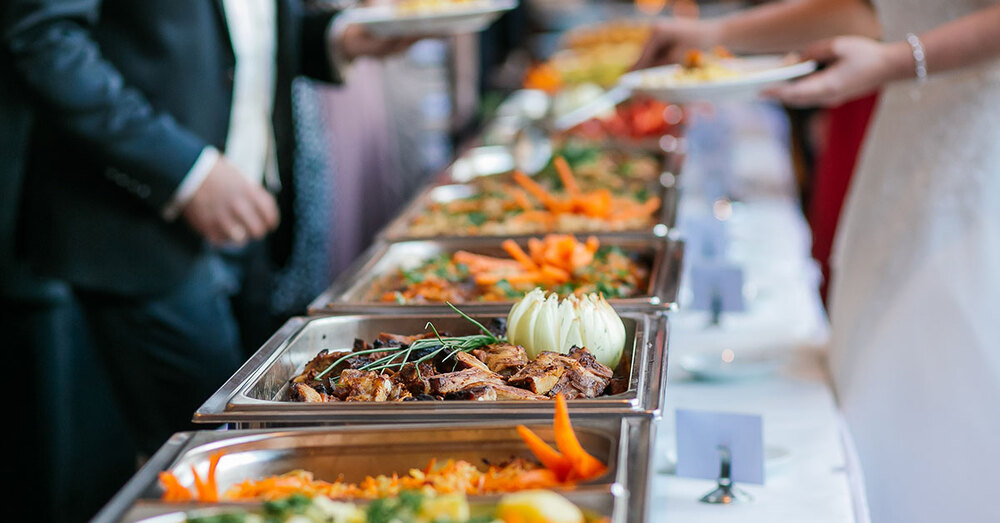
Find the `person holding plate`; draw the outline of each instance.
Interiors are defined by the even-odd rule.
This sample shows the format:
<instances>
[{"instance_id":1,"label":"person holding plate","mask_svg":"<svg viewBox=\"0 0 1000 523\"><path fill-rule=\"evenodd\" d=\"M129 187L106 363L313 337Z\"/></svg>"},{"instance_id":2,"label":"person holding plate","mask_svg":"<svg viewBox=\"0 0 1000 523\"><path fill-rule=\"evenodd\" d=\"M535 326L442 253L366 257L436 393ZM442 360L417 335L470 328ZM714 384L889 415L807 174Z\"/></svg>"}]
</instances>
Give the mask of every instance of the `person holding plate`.
<instances>
[{"instance_id":1,"label":"person holding plate","mask_svg":"<svg viewBox=\"0 0 1000 523\"><path fill-rule=\"evenodd\" d=\"M715 20L667 20L657 27L638 65L644 67L677 58L686 49L724 45L738 52L778 52L794 50L817 38L828 38L806 46L802 56L827 65L822 71L768 91L769 95L794 106L830 106L880 88L883 94L860 158L838 232L834 257L830 312L832 328L831 369L841 407L856 444L864 473L873 522L1000 521L1000 506L983 497L975 480L986 465L1000 463L1000 413L1000 324L996 299L1000 288L1000 82L1000 3L995 0L909 1L875 0L873 9L859 0L802 0L769 5Z\"/></svg>"}]
</instances>

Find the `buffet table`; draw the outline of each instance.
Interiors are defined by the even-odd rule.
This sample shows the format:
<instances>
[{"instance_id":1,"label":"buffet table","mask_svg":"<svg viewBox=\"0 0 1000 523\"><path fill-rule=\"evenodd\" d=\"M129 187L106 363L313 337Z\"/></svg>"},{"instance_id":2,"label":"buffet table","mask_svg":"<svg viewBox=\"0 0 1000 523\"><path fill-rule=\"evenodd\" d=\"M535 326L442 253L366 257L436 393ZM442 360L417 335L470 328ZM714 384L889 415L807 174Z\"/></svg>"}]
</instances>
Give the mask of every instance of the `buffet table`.
<instances>
[{"instance_id":1,"label":"buffet table","mask_svg":"<svg viewBox=\"0 0 1000 523\"><path fill-rule=\"evenodd\" d=\"M726 220L729 240L726 259L744 270L746 277L746 312L723 314L719 326L709 327L709 313L683 309L671 316L670 361L666 406L655 446L650 513L653 521L746 522L810 521L815 522L868 521L859 475L853 472L851 453L846 452L839 415L826 370L824 344L829 331L817 290L818 274L809 258L809 232L798 204L788 158L785 117L777 108L766 105L733 107L696 118L688 137L690 154L682 176L679 221L682 232L686 221L712 206L704 191L706 173L719 166L699 153L700 139L733 145L725 190L737 200ZM675 447L674 415L677 408L762 415L765 447L765 485L738 485L754 499L731 505L710 505L697 501L715 486L713 481L679 478L673 474ZM722 346L732 347L739 358L740 349L771 350L780 358L779 368L770 375L739 380L698 381L682 369L683 357Z\"/></svg>"}]
</instances>

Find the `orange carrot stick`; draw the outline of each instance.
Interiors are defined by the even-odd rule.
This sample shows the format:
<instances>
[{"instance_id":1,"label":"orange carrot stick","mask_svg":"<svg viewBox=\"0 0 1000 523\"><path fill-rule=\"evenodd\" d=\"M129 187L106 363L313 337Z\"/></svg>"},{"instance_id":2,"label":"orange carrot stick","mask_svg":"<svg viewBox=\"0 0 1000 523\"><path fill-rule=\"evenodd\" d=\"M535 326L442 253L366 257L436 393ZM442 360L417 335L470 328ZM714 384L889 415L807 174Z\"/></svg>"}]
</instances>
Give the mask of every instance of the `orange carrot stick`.
<instances>
[{"instance_id":1,"label":"orange carrot stick","mask_svg":"<svg viewBox=\"0 0 1000 523\"><path fill-rule=\"evenodd\" d=\"M190 491L181 485L179 481L173 473L168 471L159 473L159 480L165 491L162 497L163 501L171 502L188 501L192 499L192 495Z\"/></svg>"},{"instance_id":2,"label":"orange carrot stick","mask_svg":"<svg viewBox=\"0 0 1000 523\"><path fill-rule=\"evenodd\" d=\"M501 247L517 261L528 271L535 271L539 268L532 260L514 240L508 239L502 242Z\"/></svg>"},{"instance_id":3,"label":"orange carrot stick","mask_svg":"<svg viewBox=\"0 0 1000 523\"><path fill-rule=\"evenodd\" d=\"M570 273L560 268L550 265L544 265L541 270L541 274L544 278L549 279L558 283L563 283L568 282L571 278Z\"/></svg>"},{"instance_id":4,"label":"orange carrot stick","mask_svg":"<svg viewBox=\"0 0 1000 523\"><path fill-rule=\"evenodd\" d=\"M606 466L597 459L585 451L579 442L571 425L565 398L561 393L556 397L555 406L554 431L558 449L573 463L573 467L583 480L592 479L601 475L606 471Z\"/></svg>"},{"instance_id":5,"label":"orange carrot stick","mask_svg":"<svg viewBox=\"0 0 1000 523\"><path fill-rule=\"evenodd\" d=\"M530 194L540 201L546 208L553 212L562 212L567 209L564 203L559 201L538 184L519 171L514 171L514 180Z\"/></svg>"},{"instance_id":6,"label":"orange carrot stick","mask_svg":"<svg viewBox=\"0 0 1000 523\"><path fill-rule=\"evenodd\" d=\"M570 197L574 199L580 196L581 192L578 184L565 158L561 156L556 156L553 160L558 175Z\"/></svg>"},{"instance_id":7,"label":"orange carrot stick","mask_svg":"<svg viewBox=\"0 0 1000 523\"><path fill-rule=\"evenodd\" d=\"M519 435L532 453L546 468L554 472L559 481L565 480L566 476L572 468L572 463L564 456L545 442L545 441L532 431L523 425L518 425L516 429Z\"/></svg>"}]
</instances>

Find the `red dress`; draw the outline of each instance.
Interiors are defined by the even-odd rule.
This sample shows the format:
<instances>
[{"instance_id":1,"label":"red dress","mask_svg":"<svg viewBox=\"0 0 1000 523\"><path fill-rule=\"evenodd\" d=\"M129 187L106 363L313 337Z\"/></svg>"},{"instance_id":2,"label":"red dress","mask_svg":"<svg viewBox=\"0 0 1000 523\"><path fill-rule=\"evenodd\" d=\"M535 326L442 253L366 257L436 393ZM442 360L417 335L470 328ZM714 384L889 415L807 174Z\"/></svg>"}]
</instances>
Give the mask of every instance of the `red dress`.
<instances>
[{"instance_id":1,"label":"red dress","mask_svg":"<svg viewBox=\"0 0 1000 523\"><path fill-rule=\"evenodd\" d=\"M817 161L813 191L808 211L808 219L813 236L812 256L821 266L823 277L821 292L824 303L827 299L827 288L830 276L830 256L840 214L870 118L877 102L878 94L874 94L849 102L829 110L825 149L821 152Z\"/></svg>"}]
</instances>

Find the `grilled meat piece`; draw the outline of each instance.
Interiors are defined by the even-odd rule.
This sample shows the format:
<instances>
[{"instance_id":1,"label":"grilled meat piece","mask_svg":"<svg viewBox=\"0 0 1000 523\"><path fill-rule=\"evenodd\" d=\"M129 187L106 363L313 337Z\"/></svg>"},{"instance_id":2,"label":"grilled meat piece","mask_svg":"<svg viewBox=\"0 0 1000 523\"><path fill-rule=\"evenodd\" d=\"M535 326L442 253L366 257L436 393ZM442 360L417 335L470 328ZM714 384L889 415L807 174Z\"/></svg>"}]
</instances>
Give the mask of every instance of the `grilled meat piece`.
<instances>
[{"instance_id":1,"label":"grilled meat piece","mask_svg":"<svg viewBox=\"0 0 1000 523\"><path fill-rule=\"evenodd\" d=\"M324 349L319 354L306 364L305 369L298 375L291 379L292 383L303 383L313 381L317 375L327 369L329 365L341 358L352 353L347 351L329 352L331 351ZM349 361L339 365L324 376L336 376L344 369L349 368Z\"/></svg>"},{"instance_id":2,"label":"grilled meat piece","mask_svg":"<svg viewBox=\"0 0 1000 523\"><path fill-rule=\"evenodd\" d=\"M508 384L522 388L527 389L537 394L546 394L558 383L566 369L566 365L563 359L568 359L558 353L545 351L541 353L537 358L526 365L519 371L508 379Z\"/></svg>"},{"instance_id":3,"label":"grilled meat piece","mask_svg":"<svg viewBox=\"0 0 1000 523\"><path fill-rule=\"evenodd\" d=\"M408 363L401 368L393 377L395 381L405 388L412 394L416 396L427 395L430 391L430 387L428 378L436 374L435 370L429 363L419 363L419 373L417 364L412 363Z\"/></svg>"},{"instance_id":4,"label":"grilled meat piece","mask_svg":"<svg viewBox=\"0 0 1000 523\"><path fill-rule=\"evenodd\" d=\"M308 385L301 383L296 383L290 388L291 399L295 401L315 403L320 403L329 401L329 398L324 394L322 394Z\"/></svg>"},{"instance_id":5,"label":"grilled meat piece","mask_svg":"<svg viewBox=\"0 0 1000 523\"><path fill-rule=\"evenodd\" d=\"M505 385L504 379L494 373L477 368L470 368L459 371L436 375L429 378L430 387L434 394L443 395L465 389L474 384L481 384L483 383L501 385Z\"/></svg>"},{"instance_id":6,"label":"grilled meat piece","mask_svg":"<svg viewBox=\"0 0 1000 523\"><path fill-rule=\"evenodd\" d=\"M581 397L593 398L601 394L608 384L613 373L594 359L585 349L578 349L571 357L553 352L544 352L507 381L512 385L526 388L537 394L544 394L551 397L561 392L569 399Z\"/></svg>"},{"instance_id":7,"label":"grilled meat piece","mask_svg":"<svg viewBox=\"0 0 1000 523\"><path fill-rule=\"evenodd\" d=\"M614 371L609 367L604 365L597 361L594 355L584 348L573 346L567 356L578 361L586 369L598 377L609 380L614 377Z\"/></svg>"},{"instance_id":8,"label":"grilled meat piece","mask_svg":"<svg viewBox=\"0 0 1000 523\"><path fill-rule=\"evenodd\" d=\"M479 383L475 383L466 388L445 394L445 400L460 400L483 401L494 401L498 399L497 393L492 384Z\"/></svg>"},{"instance_id":9,"label":"grilled meat piece","mask_svg":"<svg viewBox=\"0 0 1000 523\"><path fill-rule=\"evenodd\" d=\"M456 362L459 368L467 369L470 368L477 368L487 372L491 372L491 368L481 360L470 354L465 352L456 352L453 358Z\"/></svg>"},{"instance_id":10,"label":"grilled meat piece","mask_svg":"<svg viewBox=\"0 0 1000 523\"><path fill-rule=\"evenodd\" d=\"M492 385L491 387L496 391L496 399L501 400L542 400L549 399L545 396L539 395L523 389L508 385Z\"/></svg>"},{"instance_id":11,"label":"grilled meat piece","mask_svg":"<svg viewBox=\"0 0 1000 523\"><path fill-rule=\"evenodd\" d=\"M483 362L492 371L506 378L508 378L520 371L528 362L528 358L525 350L523 347L506 343L497 343L481 349L474 350L473 355Z\"/></svg>"},{"instance_id":12,"label":"grilled meat piece","mask_svg":"<svg viewBox=\"0 0 1000 523\"><path fill-rule=\"evenodd\" d=\"M398 347L399 346L409 346L415 341L435 336L432 332L409 336L383 332L378 335L376 342L382 342L382 346ZM380 345L376 345L377 348Z\"/></svg>"},{"instance_id":13,"label":"grilled meat piece","mask_svg":"<svg viewBox=\"0 0 1000 523\"><path fill-rule=\"evenodd\" d=\"M380 374L376 372L348 369L342 372L338 388L347 391L344 401L400 401L411 395L409 391L401 385L394 382L388 375Z\"/></svg>"},{"instance_id":14,"label":"grilled meat piece","mask_svg":"<svg viewBox=\"0 0 1000 523\"><path fill-rule=\"evenodd\" d=\"M579 362L571 358L565 357L564 361L566 368L559 381L547 394L552 398L561 392L567 399L586 398L593 398L599 396L608 385L609 380L598 376L582 366Z\"/></svg>"},{"instance_id":15,"label":"grilled meat piece","mask_svg":"<svg viewBox=\"0 0 1000 523\"><path fill-rule=\"evenodd\" d=\"M447 393L444 398L446 400L503 401L516 400L545 400L550 399L545 396L534 394L529 391L508 385L503 385L492 383L477 382L469 385L469 386L458 391Z\"/></svg>"}]
</instances>

